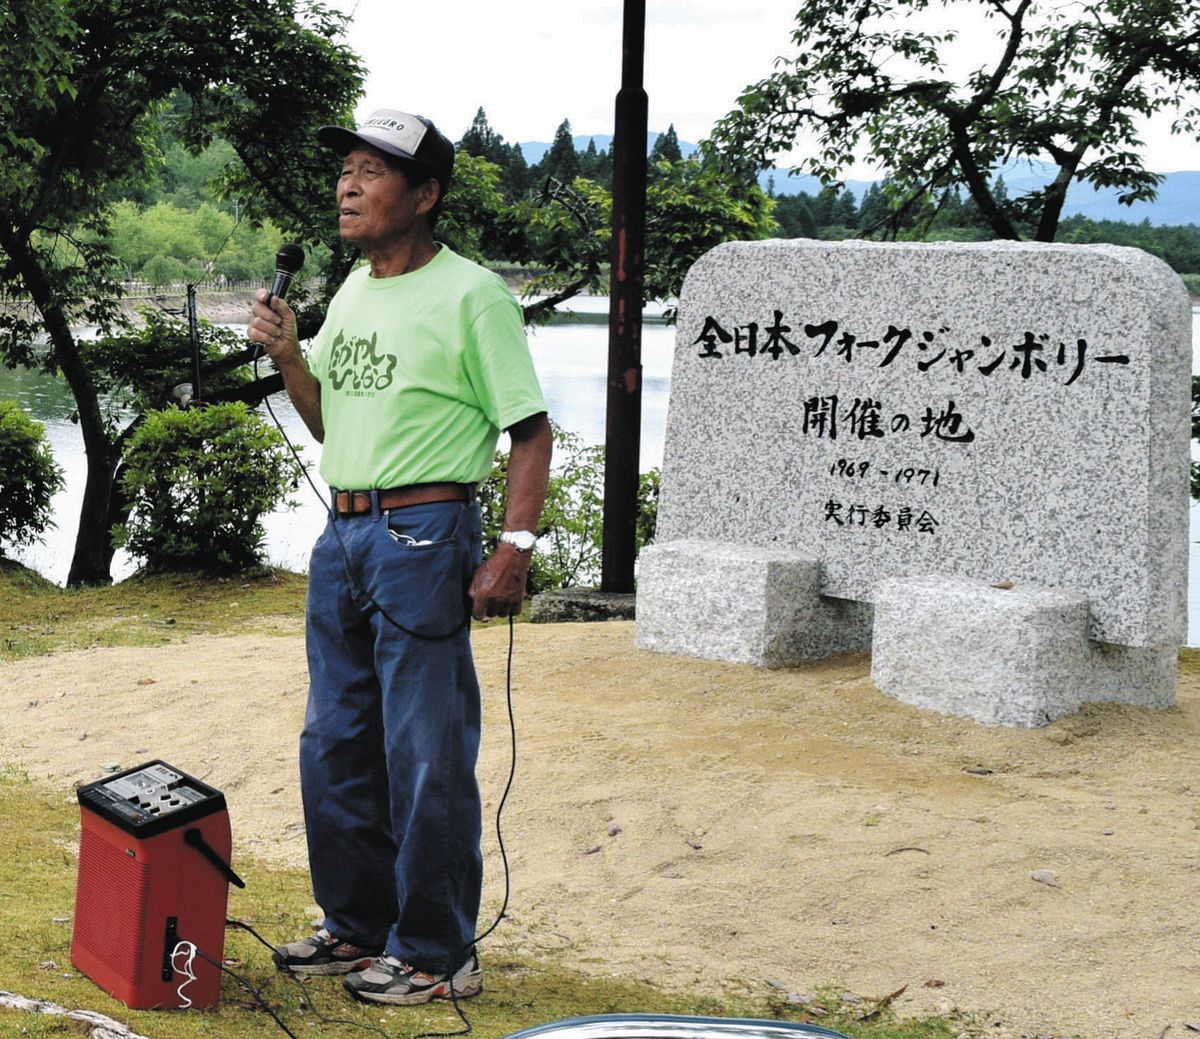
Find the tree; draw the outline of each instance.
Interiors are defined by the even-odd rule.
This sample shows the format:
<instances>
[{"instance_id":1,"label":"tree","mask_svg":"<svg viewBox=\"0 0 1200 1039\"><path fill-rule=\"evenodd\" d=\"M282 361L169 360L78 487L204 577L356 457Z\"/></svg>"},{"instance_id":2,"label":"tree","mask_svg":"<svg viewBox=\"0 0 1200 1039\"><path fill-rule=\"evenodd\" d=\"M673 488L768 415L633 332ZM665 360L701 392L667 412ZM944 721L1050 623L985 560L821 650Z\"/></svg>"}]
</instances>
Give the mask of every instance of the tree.
<instances>
[{"instance_id":1,"label":"tree","mask_svg":"<svg viewBox=\"0 0 1200 1039\"><path fill-rule=\"evenodd\" d=\"M780 226L780 233L783 238L817 238L818 230L812 211L810 198L805 192L792 195L787 195L776 198L774 215Z\"/></svg>"},{"instance_id":2,"label":"tree","mask_svg":"<svg viewBox=\"0 0 1200 1039\"><path fill-rule=\"evenodd\" d=\"M792 149L803 131L816 134L817 150L803 167L830 183L858 157L889 171L888 200L898 215L926 206L961 183L996 238L1053 241L1069 185L1077 179L1100 188L1119 188L1123 203L1153 199L1160 177L1144 168L1137 126L1138 117L1173 111L1175 133L1197 133L1200 107L1193 92L1200 84L1200 5L1169 0L1085 0L1071 4L1027 0L812 0L800 8L792 38L797 52L779 61L776 73L744 90L737 108L716 125L711 146L751 154L765 164L769 156ZM946 61L961 51L955 28L921 29L918 24L955 25L964 14L982 14L995 33L989 60L958 82L946 72ZM1010 161L1048 156L1054 173L1046 185L1014 198L1000 198L993 181L994 171Z\"/></svg>"},{"instance_id":3,"label":"tree","mask_svg":"<svg viewBox=\"0 0 1200 1039\"><path fill-rule=\"evenodd\" d=\"M526 584L529 595L551 590L589 585L599 577L603 536L604 446L587 446L578 435L554 425L555 456L559 461L549 481L544 510L538 525L539 549L534 555ZM507 503L508 453L496 451L491 474L478 490L485 552L494 550L501 532ZM638 550L653 541L656 528L661 473L654 469L641 475L638 488L636 539Z\"/></svg>"},{"instance_id":4,"label":"tree","mask_svg":"<svg viewBox=\"0 0 1200 1039\"><path fill-rule=\"evenodd\" d=\"M283 434L240 402L184 410L173 408L150 412L132 439L122 480L122 491L133 504L132 514L114 533L116 543L144 561L149 572L190 571L213 573L244 570L261 563L265 532L259 520L285 500L299 480L299 466L290 456Z\"/></svg>"},{"instance_id":5,"label":"tree","mask_svg":"<svg viewBox=\"0 0 1200 1039\"><path fill-rule=\"evenodd\" d=\"M603 185L606 189L611 190L613 171L613 157L610 150L597 150L594 137L589 139L587 147L580 157L580 175L599 184Z\"/></svg>"},{"instance_id":6,"label":"tree","mask_svg":"<svg viewBox=\"0 0 1200 1039\"><path fill-rule=\"evenodd\" d=\"M644 289L646 299L677 299L688 270L703 253L725 241L763 239L775 232L778 226L772 215L774 203L754 180L747 181L741 172L693 157L675 162L659 162L651 168L647 189ZM673 320L675 312L668 310L668 318Z\"/></svg>"},{"instance_id":7,"label":"tree","mask_svg":"<svg viewBox=\"0 0 1200 1039\"><path fill-rule=\"evenodd\" d=\"M877 182L871 184L864 196L857 217L859 227L866 233L888 222L889 212L885 195L881 186Z\"/></svg>"},{"instance_id":8,"label":"tree","mask_svg":"<svg viewBox=\"0 0 1200 1039\"><path fill-rule=\"evenodd\" d=\"M5 363L62 371L74 397L88 462L78 535L67 582L71 585L108 582L115 504L114 477L120 458L121 432L103 413L96 378L72 329L89 323L108 333L119 327L119 265L107 243L109 203L117 186L146 182L162 155L156 143L160 124L186 110L177 134L188 149L198 154L218 133L230 143L239 161L225 170L224 185L244 200L244 212L251 223L269 216L311 241L337 241L328 192L328 158L312 139L317 125L345 118L360 90L361 70L353 55L336 42L345 18L312 2L298 21L293 0L78 0L8 0L0 14L0 291L29 297L33 310L9 310L0 316L0 355ZM51 343L46 353L34 347L40 333Z\"/></svg>"},{"instance_id":9,"label":"tree","mask_svg":"<svg viewBox=\"0 0 1200 1039\"><path fill-rule=\"evenodd\" d=\"M53 525L51 518L51 502L53 495L64 485L62 468L55 463L42 425L34 421L14 401L0 401L0 541L19 546L41 541L44 530Z\"/></svg>"},{"instance_id":10,"label":"tree","mask_svg":"<svg viewBox=\"0 0 1200 1039\"><path fill-rule=\"evenodd\" d=\"M484 108L479 107L470 128L463 134L458 148L458 152L485 158L502 167L507 156L507 149L502 136L496 133L489 124Z\"/></svg>"},{"instance_id":11,"label":"tree","mask_svg":"<svg viewBox=\"0 0 1200 1039\"><path fill-rule=\"evenodd\" d=\"M564 184L570 184L580 173L580 163L579 156L574 147L571 126L568 119L564 119L557 130L552 145L536 168L535 180L541 182L552 179Z\"/></svg>"},{"instance_id":12,"label":"tree","mask_svg":"<svg viewBox=\"0 0 1200 1039\"><path fill-rule=\"evenodd\" d=\"M603 292L605 268L610 256L612 198L608 187L579 174L566 181L544 171L548 168L568 172L581 161L571 142L569 121L562 122L554 145L536 169L541 189L531 197L505 196L499 189L499 167L475 155L460 155L456 161L455 179L439 227L439 236L453 248L470 256L499 256L518 263L536 262L541 271L525 285L525 320L529 325L549 319L557 306L581 292ZM647 300L678 297L686 271L703 252L728 239L763 239L779 229L771 215L774 202L759 188L752 172L734 163L694 157L687 160L654 163L648 171L644 287ZM603 152L597 154L592 140L584 156L588 161L612 158Z\"/></svg>"},{"instance_id":13,"label":"tree","mask_svg":"<svg viewBox=\"0 0 1200 1039\"><path fill-rule=\"evenodd\" d=\"M173 266L185 271L191 280L214 280L222 276L232 279L261 278L268 263L282 243L282 234L268 221L257 227L247 221L235 222L233 215L205 202L192 209L183 209L162 200L144 209L131 201L122 201L112 205L106 243L130 277L153 282L146 269L150 262L169 258L178 262Z\"/></svg>"},{"instance_id":14,"label":"tree","mask_svg":"<svg viewBox=\"0 0 1200 1039\"><path fill-rule=\"evenodd\" d=\"M657 136L650 153L649 160L652 165L660 161L677 162L683 159L676 131L672 122L666 132Z\"/></svg>"},{"instance_id":15,"label":"tree","mask_svg":"<svg viewBox=\"0 0 1200 1039\"><path fill-rule=\"evenodd\" d=\"M529 174L528 165L518 145L508 145L502 136L491 127L484 110L480 106L470 128L463 135L459 144L458 153L485 159L500 168L499 185L506 197L515 198L523 194L528 186Z\"/></svg>"}]
</instances>

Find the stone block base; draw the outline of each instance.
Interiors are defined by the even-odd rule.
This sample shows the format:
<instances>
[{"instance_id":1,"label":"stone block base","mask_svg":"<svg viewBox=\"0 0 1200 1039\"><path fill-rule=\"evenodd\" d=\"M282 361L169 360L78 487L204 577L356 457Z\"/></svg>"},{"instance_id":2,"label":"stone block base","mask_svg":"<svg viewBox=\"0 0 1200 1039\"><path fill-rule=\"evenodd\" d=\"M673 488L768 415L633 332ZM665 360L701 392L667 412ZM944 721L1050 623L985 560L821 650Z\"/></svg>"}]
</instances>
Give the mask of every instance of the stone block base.
<instances>
[{"instance_id":1,"label":"stone block base","mask_svg":"<svg viewBox=\"0 0 1200 1039\"><path fill-rule=\"evenodd\" d=\"M529 620L533 623L598 622L612 620L632 620L635 614L635 596L631 593L611 593L592 588L572 588L538 594L530 602Z\"/></svg>"},{"instance_id":2,"label":"stone block base","mask_svg":"<svg viewBox=\"0 0 1200 1039\"><path fill-rule=\"evenodd\" d=\"M928 576L886 580L876 588L871 678L881 691L907 703L988 723L1029 727L1045 725L1094 701L1121 702L1161 708L1174 704L1178 646L1125 647L1089 640L1089 607L1085 597L1029 584L1006 590L962 578Z\"/></svg>"},{"instance_id":3,"label":"stone block base","mask_svg":"<svg viewBox=\"0 0 1200 1039\"><path fill-rule=\"evenodd\" d=\"M654 651L772 667L786 667L839 652L865 650L870 643L872 609L869 605L821 596L819 563L785 550L692 540L680 540L647 546L639 555L635 635L637 646Z\"/></svg>"}]
</instances>

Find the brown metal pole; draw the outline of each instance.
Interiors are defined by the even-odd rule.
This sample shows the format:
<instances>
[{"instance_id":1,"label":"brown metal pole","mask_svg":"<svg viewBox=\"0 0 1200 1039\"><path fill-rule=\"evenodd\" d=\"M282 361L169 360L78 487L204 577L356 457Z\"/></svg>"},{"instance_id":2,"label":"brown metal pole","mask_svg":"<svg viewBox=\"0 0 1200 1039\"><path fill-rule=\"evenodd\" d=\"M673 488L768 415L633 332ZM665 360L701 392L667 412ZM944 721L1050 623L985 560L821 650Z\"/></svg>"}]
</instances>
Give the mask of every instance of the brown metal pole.
<instances>
[{"instance_id":1,"label":"brown metal pole","mask_svg":"<svg viewBox=\"0 0 1200 1039\"><path fill-rule=\"evenodd\" d=\"M609 333L601 590L622 593L633 592L639 469L642 377L641 339L646 190L647 96L643 88L645 0L625 0L621 88L616 99L613 151L614 161Z\"/></svg>"}]
</instances>

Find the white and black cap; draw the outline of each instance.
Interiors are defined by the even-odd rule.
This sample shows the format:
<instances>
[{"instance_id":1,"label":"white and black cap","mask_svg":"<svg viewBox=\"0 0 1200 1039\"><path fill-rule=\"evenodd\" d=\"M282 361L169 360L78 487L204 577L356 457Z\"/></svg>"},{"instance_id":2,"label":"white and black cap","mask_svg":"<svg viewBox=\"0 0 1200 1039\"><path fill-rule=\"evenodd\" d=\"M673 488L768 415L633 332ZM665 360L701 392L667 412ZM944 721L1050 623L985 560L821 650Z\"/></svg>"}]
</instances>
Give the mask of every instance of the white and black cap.
<instances>
[{"instance_id":1,"label":"white and black cap","mask_svg":"<svg viewBox=\"0 0 1200 1039\"><path fill-rule=\"evenodd\" d=\"M433 122L425 117L391 109L378 109L354 129L332 126L321 127L317 133L318 141L343 156L364 144L406 161L416 163L438 181L443 196L448 188L454 164L454 146L436 127Z\"/></svg>"}]
</instances>

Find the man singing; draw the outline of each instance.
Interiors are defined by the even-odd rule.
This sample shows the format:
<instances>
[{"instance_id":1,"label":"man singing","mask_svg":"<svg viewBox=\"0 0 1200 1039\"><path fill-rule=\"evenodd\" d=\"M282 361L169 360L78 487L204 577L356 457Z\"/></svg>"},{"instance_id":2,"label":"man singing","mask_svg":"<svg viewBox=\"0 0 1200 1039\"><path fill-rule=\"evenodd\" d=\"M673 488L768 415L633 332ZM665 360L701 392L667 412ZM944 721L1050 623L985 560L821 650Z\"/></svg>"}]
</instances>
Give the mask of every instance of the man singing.
<instances>
[{"instance_id":1,"label":"man singing","mask_svg":"<svg viewBox=\"0 0 1200 1039\"><path fill-rule=\"evenodd\" d=\"M333 491L330 518L311 555L306 616L310 692L300 747L301 780L313 892L326 917L318 934L277 948L275 963L301 974L338 974L359 1000L411 1005L481 992L482 973L473 944L481 890L481 809L475 769L480 733L480 696L469 640L469 619L519 614L548 480L553 435L526 341L520 307L501 279L436 241L433 230L451 181L455 148L427 118L381 109L356 128L322 127L317 139L343 159L336 191L341 238L363 251L368 263L353 272L336 294L307 360L299 347L294 314L284 300L259 292L248 333L272 357L298 412L322 447L320 472ZM474 487L488 476L500 431L511 437L507 508L498 549L481 564L480 514Z\"/></svg>"}]
</instances>

